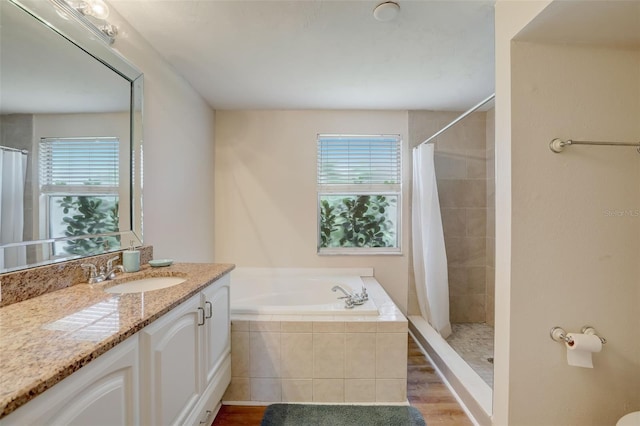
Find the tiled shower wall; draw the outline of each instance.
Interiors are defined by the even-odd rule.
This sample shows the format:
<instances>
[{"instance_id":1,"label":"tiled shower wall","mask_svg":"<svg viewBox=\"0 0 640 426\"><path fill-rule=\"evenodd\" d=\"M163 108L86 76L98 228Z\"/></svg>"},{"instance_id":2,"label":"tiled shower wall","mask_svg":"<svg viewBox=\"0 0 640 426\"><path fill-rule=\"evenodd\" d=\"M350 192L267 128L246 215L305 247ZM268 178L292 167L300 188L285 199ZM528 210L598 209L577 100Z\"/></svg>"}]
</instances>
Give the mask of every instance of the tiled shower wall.
<instances>
[{"instance_id":1,"label":"tiled shower wall","mask_svg":"<svg viewBox=\"0 0 640 426\"><path fill-rule=\"evenodd\" d=\"M450 303L450 317L452 322L488 322L493 325L493 258L495 210L493 204L495 183L493 177L493 112L475 112L437 138L435 146L435 163L448 263ZM457 112L412 111L409 115L410 146L415 146L441 129L461 114Z\"/></svg>"}]
</instances>

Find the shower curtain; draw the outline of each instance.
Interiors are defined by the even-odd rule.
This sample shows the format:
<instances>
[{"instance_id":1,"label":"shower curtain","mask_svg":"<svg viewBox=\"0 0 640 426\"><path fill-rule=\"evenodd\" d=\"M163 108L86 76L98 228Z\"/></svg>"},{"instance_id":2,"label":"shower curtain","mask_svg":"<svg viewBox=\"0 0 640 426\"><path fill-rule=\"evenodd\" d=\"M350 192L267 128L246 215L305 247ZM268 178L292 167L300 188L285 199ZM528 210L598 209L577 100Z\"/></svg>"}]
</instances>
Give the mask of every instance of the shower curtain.
<instances>
[{"instance_id":1,"label":"shower curtain","mask_svg":"<svg viewBox=\"0 0 640 426\"><path fill-rule=\"evenodd\" d=\"M434 144L422 144L413 150L413 183L412 206L413 265L418 301L422 315L444 339L451 334L451 328L449 316L449 299L447 261L445 249L443 228L438 195L434 163Z\"/></svg>"},{"instance_id":2,"label":"shower curtain","mask_svg":"<svg viewBox=\"0 0 640 426\"><path fill-rule=\"evenodd\" d=\"M0 244L23 242L24 214L24 193L26 177L27 156L21 152L0 149ZM26 264L26 247L12 247L4 249L0 248L0 269L9 268Z\"/></svg>"}]
</instances>

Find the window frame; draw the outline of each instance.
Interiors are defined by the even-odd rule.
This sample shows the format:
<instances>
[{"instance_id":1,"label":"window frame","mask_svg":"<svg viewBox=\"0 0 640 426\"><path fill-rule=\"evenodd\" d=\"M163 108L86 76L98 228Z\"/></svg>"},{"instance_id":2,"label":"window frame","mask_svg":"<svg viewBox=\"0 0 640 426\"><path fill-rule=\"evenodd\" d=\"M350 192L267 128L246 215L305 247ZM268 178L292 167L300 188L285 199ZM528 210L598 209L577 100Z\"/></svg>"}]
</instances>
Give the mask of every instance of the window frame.
<instances>
[{"instance_id":1,"label":"window frame","mask_svg":"<svg viewBox=\"0 0 640 426\"><path fill-rule=\"evenodd\" d=\"M119 136L99 137L89 136L87 137L42 137L38 143L38 161L39 165L38 186L38 204L39 208L38 219L40 231L40 235L45 235L46 239L52 242L51 248L44 251L45 255L52 258L65 257L69 255L62 247L69 237L61 236L52 236L52 198L69 196L74 197L86 196L91 197L113 197L119 202L120 197L119 178L119 171L121 142ZM50 155L52 147L42 147L43 145L55 143L57 140L69 143L75 142L104 141L112 144L114 148L115 169L117 174L116 179L107 185L60 184L50 183L51 171L42 166L42 161L52 161ZM119 231L93 235L95 237L116 235ZM43 158L43 150L47 150L48 159ZM46 174L46 183L43 183L43 174Z\"/></svg>"},{"instance_id":2,"label":"window frame","mask_svg":"<svg viewBox=\"0 0 640 426\"><path fill-rule=\"evenodd\" d=\"M318 147L322 138L360 138L364 139L393 138L397 146L398 160L397 183L387 184L371 184L367 183L357 184L331 184L319 182L318 171L320 164L319 147L316 155L317 170L316 180L317 216L316 220L317 240L317 254L330 256L343 255L402 255L402 216L403 194L402 187L403 165L403 141L400 134L378 134L374 135L360 134L330 134L318 133L316 141ZM321 197L330 195L359 196L363 195L378 196L376 195L397 197L395 206L396 214L395 231L396 247L321 247L322 242L321 233Z\"/></svg>"}]
</instances>

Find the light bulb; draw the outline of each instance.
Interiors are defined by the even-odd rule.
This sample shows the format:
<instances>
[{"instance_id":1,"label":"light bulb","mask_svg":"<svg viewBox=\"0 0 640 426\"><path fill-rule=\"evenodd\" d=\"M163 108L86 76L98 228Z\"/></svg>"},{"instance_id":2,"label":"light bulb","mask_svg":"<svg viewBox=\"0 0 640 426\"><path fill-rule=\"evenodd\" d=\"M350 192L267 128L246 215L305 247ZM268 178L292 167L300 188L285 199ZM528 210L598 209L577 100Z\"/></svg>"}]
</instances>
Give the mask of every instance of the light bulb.
<instances>
[{"instance_id":1,"label":"light bulb","mask_svg":"<svg viewBox=\"0 0 640 426\"><path fill-rule=\"evenodd\" d=\"M95 17L99 19L104 19L108 18L109 14L109 9L105 2L101 0L90 0L91 9L93 13L91 14Z\"/></svg>"},{"instance_id":2,"label":"light bulb","mask_svg":"<svg viewBox=\"0 0 640 426\"><path fill-rule=\"evenodd\" d=\"M85 14L92 16L98 19L105 20L109 15L109 9L105 2L101 0L85 0L85 4L81 11Z\"/></svg>"}]
</instances>

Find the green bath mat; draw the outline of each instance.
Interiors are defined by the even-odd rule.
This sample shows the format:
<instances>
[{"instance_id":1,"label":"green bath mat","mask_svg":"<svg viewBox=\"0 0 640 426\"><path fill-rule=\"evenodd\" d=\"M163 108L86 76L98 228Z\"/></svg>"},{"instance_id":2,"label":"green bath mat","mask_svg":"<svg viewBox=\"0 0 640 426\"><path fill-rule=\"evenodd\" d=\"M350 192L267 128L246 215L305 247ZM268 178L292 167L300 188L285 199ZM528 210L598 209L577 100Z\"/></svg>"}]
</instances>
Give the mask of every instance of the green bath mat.
<instances>
[{"instance_id":1,"label":"green bath mat","mask_svg":"<svg viewBox=\"0 0 640 426\"><path fill-rule=\"evenodd\" d=\"M267 407L260 426L426 426L424 419L418 410L410 406L373 406L351 405L316 405L294 404L272 404Z\"/></svg>"}]
</instances>

